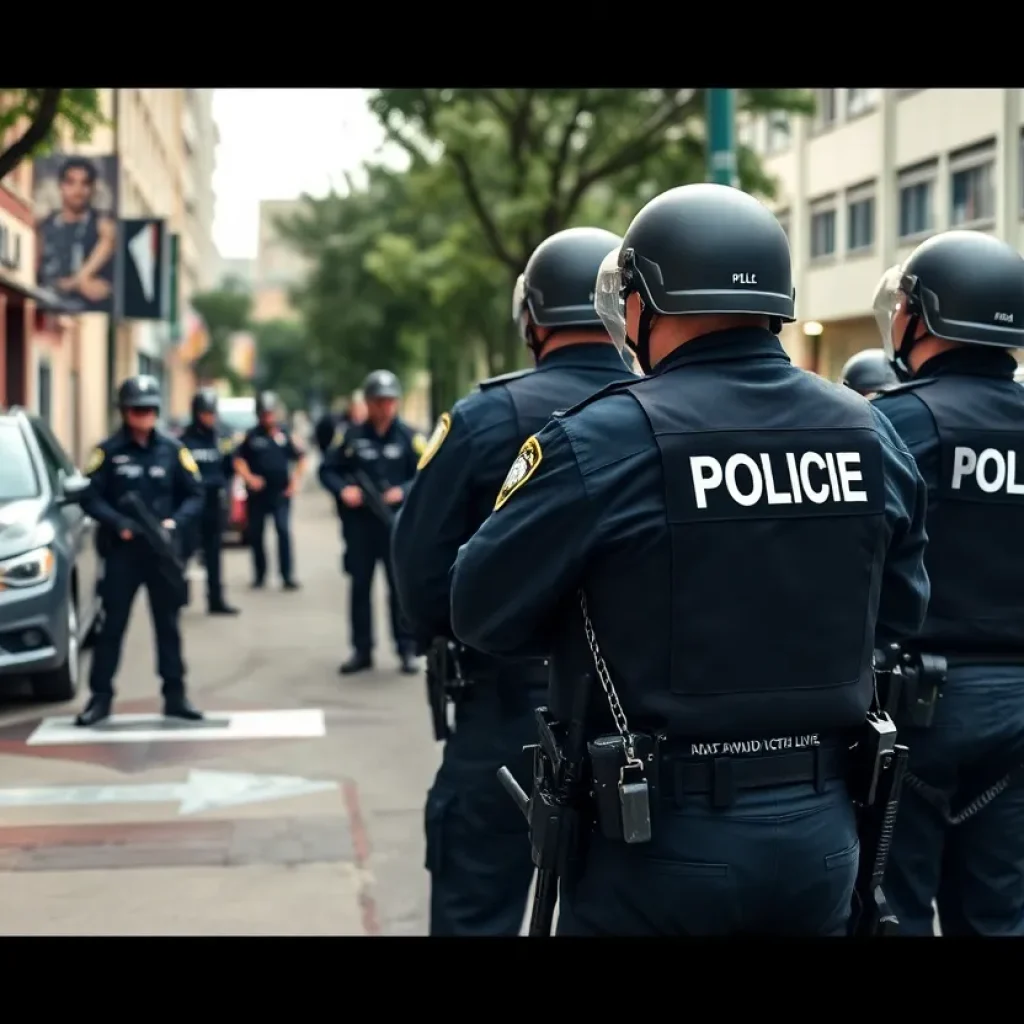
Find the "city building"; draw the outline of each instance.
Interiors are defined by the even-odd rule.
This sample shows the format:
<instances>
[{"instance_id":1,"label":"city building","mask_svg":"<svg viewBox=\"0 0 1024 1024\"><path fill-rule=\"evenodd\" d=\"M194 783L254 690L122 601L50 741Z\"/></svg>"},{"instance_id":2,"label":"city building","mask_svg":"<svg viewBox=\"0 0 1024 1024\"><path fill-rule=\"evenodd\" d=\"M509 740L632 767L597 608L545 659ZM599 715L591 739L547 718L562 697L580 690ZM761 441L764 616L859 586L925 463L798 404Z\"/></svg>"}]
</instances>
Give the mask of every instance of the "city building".
<instances>
[{"instance_id":1,"label":"city building","mask_svg":"<svg viewBox=\"0 0 1024 1024\"><path fill-rule=\"evenodd\" d=\"M850 354L881 343L870 305L884 269L906 258L916 245L935 232L957 227L988 232L1020 248L1024 223L1022 90L1012 89L817 89L817 112L811 117L790 117L780 114L738 124L738 140L755 148L779 185L774 209L790 235L799 321L784 330L783 341L795 362L834 379Z\"/></svg>"},{"instance_id":2,"label":"city building","mask_svg":"<svg viewBox=\"0 0 1024 1024\"><path fill-rule=\"evenodd\" d=\"M258 241L253 286L254 297L252 319L257 322L279 319L294 319L297 315L292 306L289 295L290 290L301 283L309 271L309 263L281 238L276 221L296 215L305 207L301 199L289 200L261 200L259 208Z\"/></svg>"}]
</instances>

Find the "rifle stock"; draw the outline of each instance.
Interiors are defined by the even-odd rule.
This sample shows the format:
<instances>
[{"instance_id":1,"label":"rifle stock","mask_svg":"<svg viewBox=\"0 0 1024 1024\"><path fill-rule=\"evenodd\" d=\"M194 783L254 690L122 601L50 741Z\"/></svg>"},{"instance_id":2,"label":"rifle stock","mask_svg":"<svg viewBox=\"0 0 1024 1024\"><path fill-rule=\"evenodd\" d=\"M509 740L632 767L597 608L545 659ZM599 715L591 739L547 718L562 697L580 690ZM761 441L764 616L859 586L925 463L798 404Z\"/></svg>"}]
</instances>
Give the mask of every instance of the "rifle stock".
<instances>
[{"instance_id":1,"label":"rifle stock","mask_svg":"<svg viewBox=\"0 0 1024 1024\"><path fill-rule=\"evenodd\" d=\"M158 557L161 572L180 606L186 605L188 598L188 585L185 575L185 565L176 552L173 541L157 519L146 506L137 492L131 491L121 501L137 524L141 535Z\"/></svg>"},{"instance_id":2,"label":"rifle stock","mask_svg":"<svg viewBox=\"0 0 1024 1024\"><path fill-rule=\"evenodd\" d=\"M351 470L350 474L355 483L362 490L366 507L389 528L393 525L395 517L394 511L384 500L381 493L367 474L363 469L356 467Z\"/></svg>"}]
</instances>

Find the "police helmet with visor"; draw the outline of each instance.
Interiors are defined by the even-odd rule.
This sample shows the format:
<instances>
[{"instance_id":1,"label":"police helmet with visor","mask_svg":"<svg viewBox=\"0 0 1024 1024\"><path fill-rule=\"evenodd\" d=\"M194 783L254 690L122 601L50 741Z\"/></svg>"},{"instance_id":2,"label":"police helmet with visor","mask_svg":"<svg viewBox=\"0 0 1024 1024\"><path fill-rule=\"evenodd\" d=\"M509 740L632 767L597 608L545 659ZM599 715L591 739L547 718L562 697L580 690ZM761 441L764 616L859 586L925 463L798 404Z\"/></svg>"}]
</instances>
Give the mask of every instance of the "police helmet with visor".
<instances>
[{"instance_id":1,"label":"police helmet with visor","mask_svg":"<svg viewBox=\"0 0 1024 1024\"><path fill-rule=\"evenodd\" d=\"M161 405L161 387L155 377L148 375L138 375L126 379L120 386L118 392L118 406L122 409L144 409L159 410Z\"/></svg>"},{"instance_id":2,"label":"police helmet with visor","mask_svg":"<svg viewBox=\"0 0 1024 1024\"><path fill-rule=\"evenodd\" d=\"M604 258L611 252L616 252L623 239L609 231L591 227L579 227L560 231L546 239L535 249L514 288L511 316L525 342L538 357L542 346L533 328L542 327L554 331L567 328L582 328L601 329L603 321L595 309L595 281Z\"/></svg>"},{"instance_id":3,"label":"police helmet with visor","mask_svg":"<svg viewBox=\"0 0 1024 1024\"><path fill-rule=\"evenodd\" d=\"M596 288L595 305L601 302L602 319L614 337L630 341L645 372L650 370L649 336L653 315L740 314L768 316L772 332L779 333L783 323L795 321L795 294L788 237L776 217L757 199L737 189L717 184L694 184L676 187L651 200L636 216L625 233L615 266L606 261ZM626 339L625 302L634 291L641 298L640 338Z\"/></svg>"},{"instance_id":4,"label":"police helmet with visor","mask_svg":"<svg viewBox=\"0 0 1024 1024\"><path fill-rule=\"evenodd\" d=\"M395 374L387 370L375 370L366 377L362 387L363 395L367 401L378 399L399 399L402 394L401 383Z\"/></svg>"},{"instance_id":5,"label":"police helmet with visor","mask_svg":"<svg viewBox=\"0 0 1024 1024\"><path fill-rule=\"evenodd\" d=\"M864 349L852 356L844 365L840 374L839 383L865 396L876 394L886 388L900 382L891 367L885 352L880 348Z\"/></svg>"},{"instance_id":6,"label":"police helmet with visor","mask_svg":"<svg viewBox=\"0 0 1024 1024\"><path fill-rule=\"evenodd\" d=\"M883 275L874 296L873 309L887 358L898 375L905 380L913 374L908 360L913 347L927 335L953 342L1010 349L1024 348L1024 258L1008 244L981 232L958 230L938 234L919 245L904 263L891 267Z\"/></svg>"},{"instance_id":7,"label":"police helmet with visor","mask_svg":"<svg viewBox=\"0 0 1024 1024\"><path fill-rule=\"evenodd\" d=\"M218 406L218 399L217 392L210 388L204 388L197 392L192 399L191 408L192 415L194 418L204 413L211 413L216 414Z\"/></svg>"},{"instance_id":8,"label":"police helmet with visor","mask_svg":"<svg viewBox=\"0 0 1024 1024\"><path fill-rule=\"evenodd\" d=\"M278 405L277 395L271 391L263 391L258 395L256 403L256 411L258 416L262 416L267 414L276 412Z\"/></svg>"}]
</instances>

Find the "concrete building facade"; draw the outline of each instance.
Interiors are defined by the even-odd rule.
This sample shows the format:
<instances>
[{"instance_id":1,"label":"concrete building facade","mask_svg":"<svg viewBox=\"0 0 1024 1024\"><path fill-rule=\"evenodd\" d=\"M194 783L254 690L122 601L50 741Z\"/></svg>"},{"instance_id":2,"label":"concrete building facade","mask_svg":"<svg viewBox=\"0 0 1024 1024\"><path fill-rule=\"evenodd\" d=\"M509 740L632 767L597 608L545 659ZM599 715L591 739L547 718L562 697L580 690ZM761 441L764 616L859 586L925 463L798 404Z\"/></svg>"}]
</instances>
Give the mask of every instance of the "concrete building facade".
<instances>
[{"instance_id":1,"label":"concrete building facade","mask_svg":"<svg viewBox=\"0 0 1024 1024\"><path fill-rule=\"evenodd\" d=\"M934 233L956 227L988 232L1020 248L1024 241L1024 115L1021 89L819 89L814 117L773 116L739 124L739 139L759 151L767 171L778 180L778 193L773 207L790 235L799 322L786 328L782 339L793 358L803 366L834 379L850 354L881 343L870 308L875 289L886 268L906 258L916 245Z\"/></svg>"},{"instance_id":2,"label":"concrete building facade","mask_svg":"<svg viewBox=\"0 0 1024 1024\"><path fill-rule=\"evenodd\" d=\"M295 319L297 315L291 304L289 293L291 289L302 282L310 269L308 262L283 240L277 227L277 219L291 216L301 211L304 205L301 199L288 200L261 200L259 208L257 252L253 277L253 321L258 322L280 319Z\"/></svg>"}]
</instances>

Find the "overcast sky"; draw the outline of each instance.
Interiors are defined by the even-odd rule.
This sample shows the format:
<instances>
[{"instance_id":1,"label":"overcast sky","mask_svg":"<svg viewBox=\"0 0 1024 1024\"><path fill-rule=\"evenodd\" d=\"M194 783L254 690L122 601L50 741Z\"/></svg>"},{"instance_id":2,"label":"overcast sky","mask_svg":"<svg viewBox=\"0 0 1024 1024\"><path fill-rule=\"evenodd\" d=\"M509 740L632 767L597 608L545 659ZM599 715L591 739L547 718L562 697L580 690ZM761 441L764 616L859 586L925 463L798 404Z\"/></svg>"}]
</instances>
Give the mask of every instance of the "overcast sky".
<instances>
[{"instance_id":1,"label":"overcast sky","mask_svg":"<svg viewBox=\"0 0 1024 1024\"><path fill-rule=\"evenodd\" d=\"M217 89L214 96L214 114L221 136L214 179L216 206L213 235L222 258L256 257L258 206L260 199L290 199L306 192L320 196L328 191L332 183L341 184L341 171L354 169L373 154L383 138L375 119L366 109L366 89Z\"/></svg>"}]
</instances>

